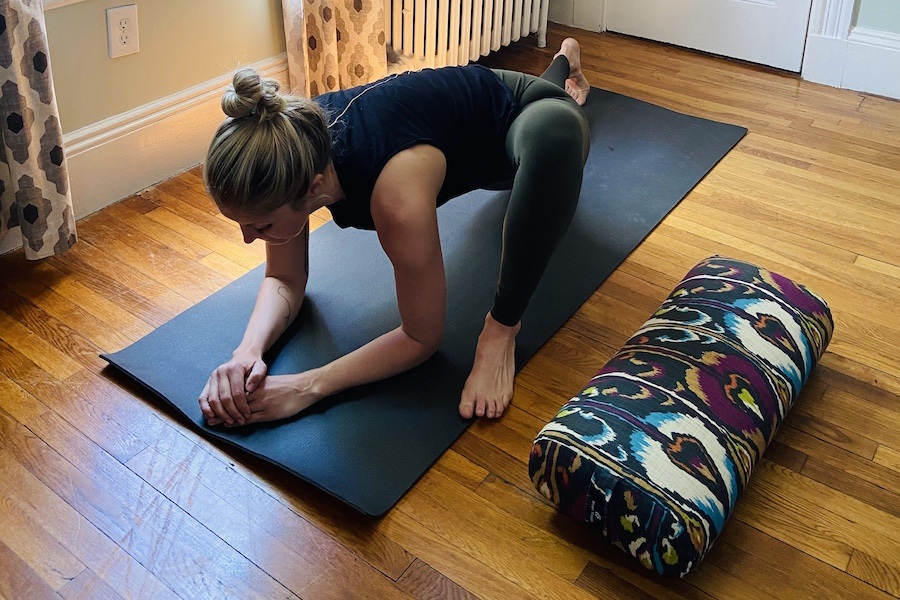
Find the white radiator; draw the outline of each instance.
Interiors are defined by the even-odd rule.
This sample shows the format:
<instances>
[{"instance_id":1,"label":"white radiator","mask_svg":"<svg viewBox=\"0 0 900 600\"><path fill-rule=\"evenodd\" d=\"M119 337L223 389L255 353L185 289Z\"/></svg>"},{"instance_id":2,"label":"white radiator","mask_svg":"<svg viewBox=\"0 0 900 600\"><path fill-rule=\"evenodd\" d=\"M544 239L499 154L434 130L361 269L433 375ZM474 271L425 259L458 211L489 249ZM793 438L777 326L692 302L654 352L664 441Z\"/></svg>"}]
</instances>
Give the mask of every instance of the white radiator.
<instances>
[{"instance_id":1,"label":"white radiator","mask_svg":"<svg viewBox=\"0 0 900 600\"><path fill-rule=\"evenodd\" d=\"M387 40L395 53L401 69L464 65L534 32L538 32L538 47L546 46L547 19L549 0L384 0Z\"/></svg>"}]
</instances>

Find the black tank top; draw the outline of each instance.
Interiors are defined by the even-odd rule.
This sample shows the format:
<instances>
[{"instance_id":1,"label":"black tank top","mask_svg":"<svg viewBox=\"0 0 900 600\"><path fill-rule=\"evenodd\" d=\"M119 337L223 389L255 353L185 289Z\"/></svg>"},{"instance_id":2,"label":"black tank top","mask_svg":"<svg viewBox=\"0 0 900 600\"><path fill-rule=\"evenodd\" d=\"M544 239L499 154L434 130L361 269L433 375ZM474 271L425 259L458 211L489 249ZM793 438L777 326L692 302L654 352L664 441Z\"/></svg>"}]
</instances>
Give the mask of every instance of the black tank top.
<instances>
[{"instance_id":1,"label":"black tank top","mask_svg":"<svg viewBox=\"0 0 900 600\"><path fill-rule=\"evenodd\" d=\"M447 161L446 177L438 197L438 206L454 197L500 180L507 165L504 149L505 136L517 109L511 90L488 68L478 65L401 73L363 86L320 95L314 99L326 112L332 136L333 146L332 158L345 198L328 207L338 226L374 229L370 208L370 199L376 180L388 160L401 151L419 144L429 144L441 150Z\"/></svg>"}]
</instances>

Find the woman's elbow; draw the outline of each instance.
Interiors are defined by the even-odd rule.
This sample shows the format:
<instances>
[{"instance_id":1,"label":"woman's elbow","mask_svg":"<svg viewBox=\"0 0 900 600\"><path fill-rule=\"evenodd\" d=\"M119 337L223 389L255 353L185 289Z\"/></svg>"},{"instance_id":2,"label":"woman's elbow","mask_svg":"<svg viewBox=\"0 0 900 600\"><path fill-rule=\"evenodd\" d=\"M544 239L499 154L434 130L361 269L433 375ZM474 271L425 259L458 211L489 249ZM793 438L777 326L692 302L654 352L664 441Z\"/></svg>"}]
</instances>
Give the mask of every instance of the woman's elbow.
<instances>
[{"instance_id":1,"label":"woman's elbow","mask_svg":"<svg viewBox=\"0 0 900 600\"><path fill-rule=\"evenodd\" d=\"M417 359L417 365L426 361L436 353L441 344L443 336L443 330L430 332L426 335L415 337L411 336L416 342L418 346Z\"/></svg>"}]
</instances>

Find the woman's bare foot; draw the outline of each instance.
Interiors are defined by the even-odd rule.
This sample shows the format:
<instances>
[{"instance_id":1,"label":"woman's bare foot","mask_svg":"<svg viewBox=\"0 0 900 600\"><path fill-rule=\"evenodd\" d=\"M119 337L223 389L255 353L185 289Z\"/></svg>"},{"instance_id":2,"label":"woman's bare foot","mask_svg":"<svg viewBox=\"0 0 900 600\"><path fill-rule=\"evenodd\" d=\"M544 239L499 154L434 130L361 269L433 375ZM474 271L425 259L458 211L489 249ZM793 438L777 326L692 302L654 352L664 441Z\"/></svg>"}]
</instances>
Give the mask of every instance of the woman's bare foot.
<instances>
[{"instance_id":1,"label":"woman's bare foot","mask_svg":"<svg viewBox=\"0 0 900 600\"><path fill-rule=\"evenodd\" d=\"M520 324L511 327L500 324L488 313L483 330L479 336L473 368L465 384L459 406L459 413L464 418L480 417L497 418L501 416L512 398L515 369L515 338L520 328Z\"/></svg>"},{"instance_id":2,"label":"woman's bare foot","mask_svg":"<svg viewBox=\"0 0 900 600\"><path fill-rule=\"evenodd\" d=\"M569 37L562 42L560 50L554 57L561 55L566 57L570 66L570 72L565 84L565 88L567 93L574 98L579 105L584 105L590 90L590 85L583 73L582 74L580 59L580 45L576 39Z\"/></svg>"}]
</instances>

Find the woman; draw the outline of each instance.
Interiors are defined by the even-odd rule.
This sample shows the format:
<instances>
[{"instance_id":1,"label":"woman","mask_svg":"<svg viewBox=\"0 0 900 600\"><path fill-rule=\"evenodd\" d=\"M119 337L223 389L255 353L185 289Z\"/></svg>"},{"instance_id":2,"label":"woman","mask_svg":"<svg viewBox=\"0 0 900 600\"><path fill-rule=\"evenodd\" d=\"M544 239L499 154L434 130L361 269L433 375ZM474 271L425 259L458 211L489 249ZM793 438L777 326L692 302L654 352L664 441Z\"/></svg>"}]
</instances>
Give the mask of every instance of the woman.
<instances>
[{"instance_id":1,"label":"woman","mask_svg":"<svg viewBox=\"0 0 900 600\"><path fill-rule=\"evenodd\" d=\"M590 87L581 71L579 44L568 37L541 78L474 65L393 75L369 85L308 99L280 96L276 82L262 81L252 69L239 70L222 102L227 118L212 140L205 166L206 186L223 214L240 225L246 244L260 238L266 242L266 275L243 338L231 359L213 371L198 400L208 425L236 426L291 417L329 394L404 372L428 359L438 349L445 323L446 287L436 214L437 206L463 192L513 181L504 227L500 275L495 300L478 339L473 367L462 391L459 410L462 417L500 417L513 395L515 339L525 308L559 239L567 228L577 204L590 136L582 108ZM338 225L374 229L393 266L401 326L321 368L296 374L269 377L262 356L298 314L308 277L309 213L327 206Z\"/></svg>"}]
</instances>

